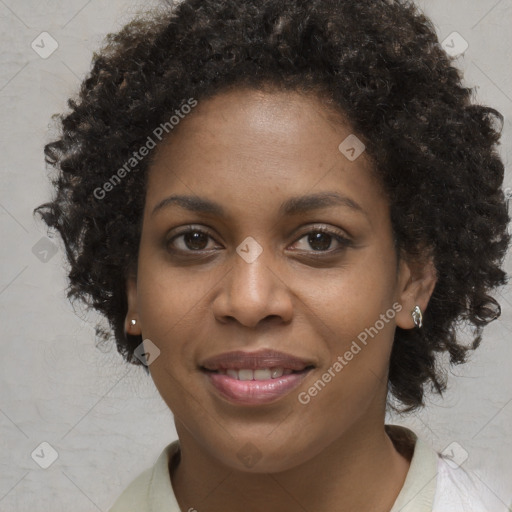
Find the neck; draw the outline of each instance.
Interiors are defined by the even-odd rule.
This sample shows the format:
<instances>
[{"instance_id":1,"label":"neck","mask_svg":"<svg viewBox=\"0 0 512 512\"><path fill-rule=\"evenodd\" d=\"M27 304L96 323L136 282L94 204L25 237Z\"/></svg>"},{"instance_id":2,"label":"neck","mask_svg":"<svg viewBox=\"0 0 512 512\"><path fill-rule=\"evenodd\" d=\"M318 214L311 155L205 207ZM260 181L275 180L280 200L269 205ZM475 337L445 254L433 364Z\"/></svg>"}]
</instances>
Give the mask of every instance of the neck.
<instances>
[{"instance_id":1,"label":"neck","mask_svg":"<svg viewBox=\"0 0 512 512\"><path fill-rule=\"evenodd\" d=\"M241 510L248 512L284 512L302 510L320 512L346 512L356 510L371 510L377 512L389 512L403 486L411 461L399 454L385 430L383 421L372 424L354 425L334 442L308 461L285 471L273 473L258 473L239 471L225 465L205 452L185 428L177 420L176 425L181 447L181 459L172 472L172 486L181 509L214 512Z\"/></svg>"}]
</instances>

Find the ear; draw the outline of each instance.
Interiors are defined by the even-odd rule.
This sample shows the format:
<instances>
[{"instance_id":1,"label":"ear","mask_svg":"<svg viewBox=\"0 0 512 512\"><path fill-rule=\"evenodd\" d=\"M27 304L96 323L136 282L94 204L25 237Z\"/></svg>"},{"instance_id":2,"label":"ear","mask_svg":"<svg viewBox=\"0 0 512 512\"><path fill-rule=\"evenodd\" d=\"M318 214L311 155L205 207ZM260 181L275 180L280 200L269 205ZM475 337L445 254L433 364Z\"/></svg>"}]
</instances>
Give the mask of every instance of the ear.
<instances>
[{"instance_id":1,"label":"ear","mask_svg":"<svg viewBox=\"0 0 512 512\"><path fill-rule=\"evenodd\" d=\"M127 313L125 319L125 332L130 335L136 336L141 334L141 327L138 315L137 302L137 280L135 274L130 273L126 280L127 306ZM135 324L132 326L132 320L135 320Z\"/></svg>"},{"instance_id":2,"label":"ear","mask_svg":"<svg viewBox=\"0 0 512 512\"><path fill-rule=\"evenodd\" d=\"M397 326L405 329L413 329L415 326L411 313L415 306L418 305L423 314L426 310L437 281L437 275L432 255L417 258L409 257L403 255L399 263L398 280L398 290L399 297L398 301L402 306L402 310L396 314L396 322Z\"/></svg>"}]
</instances>

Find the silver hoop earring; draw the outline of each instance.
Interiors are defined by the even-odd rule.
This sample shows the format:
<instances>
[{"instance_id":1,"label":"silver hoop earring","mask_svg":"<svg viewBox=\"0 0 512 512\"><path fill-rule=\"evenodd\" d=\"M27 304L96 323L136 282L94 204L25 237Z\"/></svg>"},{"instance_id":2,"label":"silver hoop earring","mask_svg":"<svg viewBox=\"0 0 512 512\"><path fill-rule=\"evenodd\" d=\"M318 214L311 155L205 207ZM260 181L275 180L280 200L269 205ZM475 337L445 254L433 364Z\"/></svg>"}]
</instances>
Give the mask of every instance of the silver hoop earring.
<instances>
[{"instance_id":1,"label":"silver hoop earring","mask_svg":"<svg viewBox=\"0 0 512 512\"><path fill-rule=\"evenodd\" d=\"M411 312L411 316L412 314L413 321L416 327L421 328L423 324L423 320L422 313L420 308L417 304Z\"/></svg>"}]
</instances>

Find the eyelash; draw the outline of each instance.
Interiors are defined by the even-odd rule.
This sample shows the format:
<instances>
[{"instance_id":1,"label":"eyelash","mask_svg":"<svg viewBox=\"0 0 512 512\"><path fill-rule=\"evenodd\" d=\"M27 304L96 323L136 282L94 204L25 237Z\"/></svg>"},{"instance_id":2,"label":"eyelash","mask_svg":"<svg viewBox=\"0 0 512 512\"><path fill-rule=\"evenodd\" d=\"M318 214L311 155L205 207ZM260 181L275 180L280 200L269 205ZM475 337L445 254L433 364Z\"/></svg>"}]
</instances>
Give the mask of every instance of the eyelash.
<instances>
[{"instance_id":1,"label":"eyelash","mask_svg":"<svg viewBox=\"0 0 512 512\"><path fill-rule=\"evenodd\" d=\"M335 249L320 251L310 250L315 256L328 255L332 255L354 245L353 242L348 238L342 235L338 232L320 225L302 234L294 243L296 243L305 237L314 233L323 233L328 235L335 239L340 245L339 249ZM169 246L178 238L191 233L199 233L208 236L210 239L215 240L208 232L198 227L189 226L166 241L166 247L170 252L181 253L194 253L200 256L209 250L197 250L169 249ZM298 253L302 252L301 250L297 250Z\"/></svg>"}]
</instances>

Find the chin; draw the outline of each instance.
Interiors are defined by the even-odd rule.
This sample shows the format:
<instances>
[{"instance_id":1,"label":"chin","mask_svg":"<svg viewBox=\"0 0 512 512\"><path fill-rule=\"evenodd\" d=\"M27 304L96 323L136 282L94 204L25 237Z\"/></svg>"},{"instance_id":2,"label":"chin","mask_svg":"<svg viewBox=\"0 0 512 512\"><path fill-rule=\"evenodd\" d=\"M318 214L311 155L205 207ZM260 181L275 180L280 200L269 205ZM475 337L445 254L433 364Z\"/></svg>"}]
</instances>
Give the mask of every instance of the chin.
<instances>
[{"instance_id":1,"label":"chin","mask_svg":"<svg viewBox=\"0 0 512 512\"><path fill-rule=\"evenodd\" d=\"M236 441L237 450L233 450L233 444L232 442L222 450L217 452L219 445L215 444L216 450L211 452L212 456L220 460L224 465L233 470L249 473L259 474L266 473L277 473L289 470L302 464L307 462L315 454L311 452L311 445L299 446L295 443L284 443L279 440L270 441L265 436L261 437L253 436L244 440L238 437Z\"/></svg>"}]
</instances>

